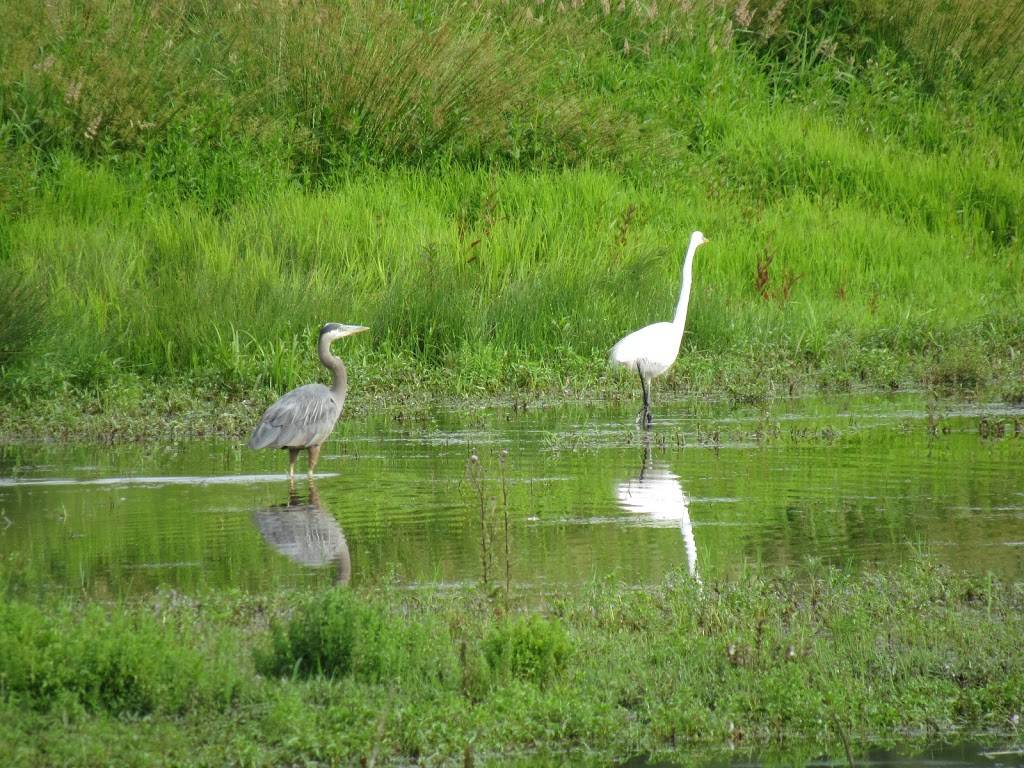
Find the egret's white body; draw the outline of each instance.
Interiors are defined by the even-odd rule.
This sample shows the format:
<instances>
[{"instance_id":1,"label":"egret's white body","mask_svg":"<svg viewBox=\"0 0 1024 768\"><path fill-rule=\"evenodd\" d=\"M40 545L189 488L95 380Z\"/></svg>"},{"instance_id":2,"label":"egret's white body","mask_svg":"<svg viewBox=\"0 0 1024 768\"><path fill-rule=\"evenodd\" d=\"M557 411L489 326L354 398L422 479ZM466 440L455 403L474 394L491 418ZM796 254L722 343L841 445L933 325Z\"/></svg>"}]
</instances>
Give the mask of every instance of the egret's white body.
<instances>
[{"instance_id":1,"label":"egret's white body","mask_svg":"<svg viewBox=\"0 0 1024 768\"><path fill-rule=\"evenodd\" d=\"M631 333L619 341L611 350L611 358L612 362L637 371L643 377L649 380L662 374L670 368L677 358L682 337L683 327L672 322L659 322L645 327Z\"/></svg>"},{"instance_id":2,"label":"egret's white body","mask_svg":"<svg viewBox=\"0 0 1024 768\"><path fill-rule=\"evenodd\" d=\"M610 353L610 362L636 371L641 380L643 392L643 407L641 418L645 426L651 423L650 402L650 388L652 379L662 374L670 368L677 358L684 331L692 280L693 259L697 248L708 241L701 232L695 231L691 236L683 265L681 291L674 318L671 322L659 322L647 326L627 335L614 345Z\"/></svg>"}]
</instances>

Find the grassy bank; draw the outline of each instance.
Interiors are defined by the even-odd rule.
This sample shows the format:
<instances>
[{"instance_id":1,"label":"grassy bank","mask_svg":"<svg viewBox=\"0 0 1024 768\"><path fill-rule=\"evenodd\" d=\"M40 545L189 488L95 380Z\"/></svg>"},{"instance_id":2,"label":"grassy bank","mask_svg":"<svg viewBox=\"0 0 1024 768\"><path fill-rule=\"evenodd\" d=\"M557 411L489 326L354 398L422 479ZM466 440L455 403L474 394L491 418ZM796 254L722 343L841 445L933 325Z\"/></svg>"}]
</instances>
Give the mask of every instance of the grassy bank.
<instances>
[{"instance_id":1,"label":"grassy bank","mask_svg":"<svg viewBox=\"0 0 1024 768\"><path fill-rule=\"evenodd\" d=\"M450 169L442 176L421 170L367 172L328 193L286 192L217 215L191 203L160 204L138 199L123 182L68 160L53 199L10 225L11 256L25 291L48 292L41 325L30 302L32 343L4 371L2 421L6 435L153 432L144 422L159 414L169 434L238 433L277 392L325 376L311 349L317 326L326 317L370 325L373 333L338 348L352 371L352 411L414 404L425 399L615 395L635 397L633 378L611 372L605 362L609 344L630 329L670 315L678 291L679 245L697 225L720 235L699 253L691 316L678 367L658 383L659 395L724 396L746 401L819 390L924 386L1020 398L1024 347L1023 263L979 230L969 237L958 224L936 233L927 224L878 213L862 203L838 202L825 207L798 191L767 205L752 219L741 201L708 200L701 188L659 188L631 183L606 170L574 170L526 174Z\"/></svg>"},{"instance_id":2,"label":"grassy bank","mask_svg":"<svg viewBox=\"0 0 1024 768\"><path fill-rule=\"evenodd\" d=\"M806 390L930 385L1019 397L1024 339L1024 267L1019 232L1024 199L1019 14L1012 4L947 3L928 15L900 3L882 12L872 3L547 4L448 6L414 2L389 8L357 2L145 5L125 3L5 8L0 31L0 423L6 436L88 431L78 413L98 410L108 433L151 412L148 402L195 402L192 433L232 431L215 415L246 401L264 405L274 394L320 375L311 347L315 330L326 320L368 324L373 332L348 345L355 409L425 397L596 395L630 385L607 377L606 351L624 332L671 315L688 232L699 227L713 240L699 255L683 360L660 390L750 399Z\"/></svg>"},{"instance_id":3,"label":"grassy bank","mask_svg":"<svg viewBox=\"0 0 1024 768\"><path fill-rule=\"evenodd\" d=\"M842 355L821 366L787 357L777 349L759 348L718 354L698 353L685 356L656 386L657 399L685 403L696 415L717 404L770 409L783 398L824 394L890 392L907 384L938 409L946 402L1020 405L1024 400L1023 357L996 360L975 349L954 350L948 354L904 356L876 347ZM101 386L81 388L64 384L48 395L22 392L0 403L0 441L11 443L42 441L125 443L156 440L173 442L210 437L246 440L262 410L281 393L271 384L230 389L190 377L158 378L123 373L111 377ZM562 368L504 357L476 370L477 378L452 380L444 368L427 366L407 355L367 355L348 360L350 373L360 381L347 399L343 419L362 421L376 417L399 420L428 418L439 409L457 411L534 409L584 402L626 402L632 410L640 400L639 384L627 373L610 370L600 358L559 359ZM519 384L509 389L488 374L508 368ZM322 372L311 368L308 380L318 380Z\"/></svg>"},{"instance_id":4,"label":"grassy bank","mask_svg":"<svg viewBox=\"0 0 1024 768\"><path fill-rule=\"evenodd\" d=\"M188 597L168 591L134 602L90 605L20 594L15 565L5 566L6 599L0 608L1 742L6 765L203 764L275 765L284 762L460 762L468 753L484 764L489 756L574 751L582 758L602 762L644 752L679 758L737 748L823 751L840 756L843 735L856 746L897 735L1012 733L1010 719L1024 708L1024 671L1019 650L1023 601L1020 585L949 574L918 558L896 573L849 576L827 571L699 585L684 576L642 591L606 584L530 597L486 597L476 590L400 592L391 587L258 597L224 593Z\"/></svg>"}]
</instances>

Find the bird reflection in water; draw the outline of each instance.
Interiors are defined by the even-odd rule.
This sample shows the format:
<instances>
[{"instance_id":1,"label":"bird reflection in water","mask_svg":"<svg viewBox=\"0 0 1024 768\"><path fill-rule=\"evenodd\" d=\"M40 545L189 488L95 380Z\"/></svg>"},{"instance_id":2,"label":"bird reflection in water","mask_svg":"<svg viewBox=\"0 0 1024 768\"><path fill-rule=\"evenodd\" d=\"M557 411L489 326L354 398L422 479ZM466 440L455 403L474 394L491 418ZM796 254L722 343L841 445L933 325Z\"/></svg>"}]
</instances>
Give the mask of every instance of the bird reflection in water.
<instances>
[{"instance_id":1,"label":"bird reflection in water","mask_svg":"<svg viewBox=\"0 0 1024 768\"><path fill-rule=\"evenodd\" d=\"M310 481L308 501L304 503L296 490L295 483L291 482L289 486L289 499L288 503L259 509L253 512L253 519L262 536L271 547L298 564L311 567L335 566L335 583L347 584L351 577L351 559L346 539L337 521L322 505L316 485Z\"/></svg>"},{"instance_id":2,"label":"bird reflection in water","mask_svg":"<svg viewBox=\"0 0 1024 768\"><path fill-rule=\"evenodd\" d=\"M666 465L653 463L650 441L645 441L642 466L638 477L619 483L616 488L616 497L621 508L628 512L647 516L650 520L660 522L678 522L684 543L689 574L699 582L696 545L692 524L689 513L689 500L680 483L678 476L671 472Z\"/></svg>"}]
</instances>

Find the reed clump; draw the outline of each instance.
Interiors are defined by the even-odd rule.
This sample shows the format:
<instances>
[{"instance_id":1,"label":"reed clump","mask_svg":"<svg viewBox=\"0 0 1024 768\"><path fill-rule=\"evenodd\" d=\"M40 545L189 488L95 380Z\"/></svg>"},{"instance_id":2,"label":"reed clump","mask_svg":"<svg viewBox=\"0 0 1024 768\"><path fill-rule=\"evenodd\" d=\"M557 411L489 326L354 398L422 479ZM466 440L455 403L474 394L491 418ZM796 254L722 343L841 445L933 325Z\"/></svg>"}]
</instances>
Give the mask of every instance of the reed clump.
<instances>
[{"instance_id":1,"label":"reed clump","mask_svg":"<svg viewBox=\"0 0 1024 768\"><path fill-rule=\"evenodd\" d=\"M264 0L194 4L180 0L152 5L120 0L114 3L10 4L0 11L0 32L6 54L0 67L0 109L9 144L26 144L47 155L60 151L123 165L141 165L151 184L222 207L243 195L255 182L261 190L289 178L320 185L359 159L382 165L455 157L468 161L526 154L578 155L582 142L602 136L593 114L583 114L571 92L552 93L539 85L550 68L551 52L542 56L544 35L518 41L485 10L468 5L438 6L416 15L410 9L355 0L293 4Z\"/></svg>"}]
</instances>

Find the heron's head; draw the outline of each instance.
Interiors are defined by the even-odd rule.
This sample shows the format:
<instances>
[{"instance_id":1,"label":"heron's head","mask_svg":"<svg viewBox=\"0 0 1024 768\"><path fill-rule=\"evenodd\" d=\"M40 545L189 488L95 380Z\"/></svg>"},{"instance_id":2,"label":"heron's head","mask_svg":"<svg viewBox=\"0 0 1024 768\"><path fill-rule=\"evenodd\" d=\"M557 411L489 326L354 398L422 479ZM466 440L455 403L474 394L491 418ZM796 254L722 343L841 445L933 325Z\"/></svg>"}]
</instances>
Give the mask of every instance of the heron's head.
<instances>
[{"instance_id":1,"label":"heron's head","mask_svg":"<svg viewBox=\"0 0 1024 768\"><path fill-rule=\"evenodd\" d=\"M700 246L709 242L709 239L704 236L702 232L698 231L694 231L691 236L691 246L696 247Z\"/></svg>"},{"instance_id":2,"label":"heron's head","mask_svg":"<svg viewBox=\"0 0 1024 768\"><path fill-rule=\"evenodd\" d=\"M368 330L368 327L357 325L350 325L335 323L327 323L320 329L320 338L332 341Z\"/></svg>"}]
</instances>

